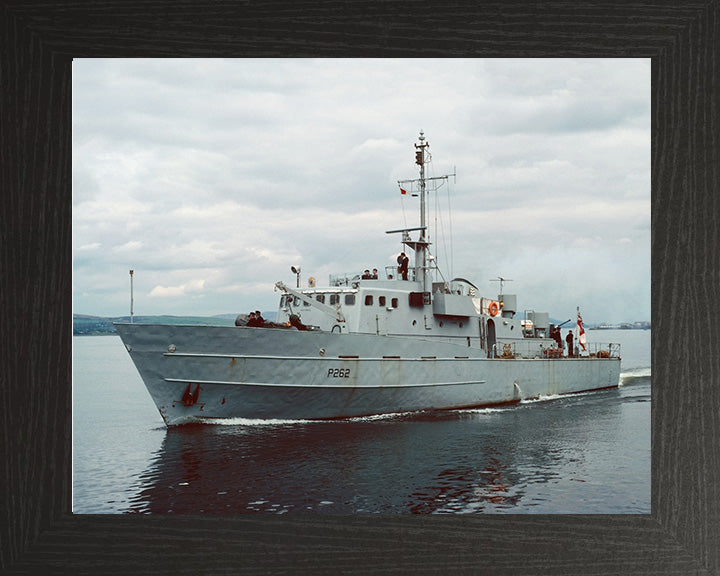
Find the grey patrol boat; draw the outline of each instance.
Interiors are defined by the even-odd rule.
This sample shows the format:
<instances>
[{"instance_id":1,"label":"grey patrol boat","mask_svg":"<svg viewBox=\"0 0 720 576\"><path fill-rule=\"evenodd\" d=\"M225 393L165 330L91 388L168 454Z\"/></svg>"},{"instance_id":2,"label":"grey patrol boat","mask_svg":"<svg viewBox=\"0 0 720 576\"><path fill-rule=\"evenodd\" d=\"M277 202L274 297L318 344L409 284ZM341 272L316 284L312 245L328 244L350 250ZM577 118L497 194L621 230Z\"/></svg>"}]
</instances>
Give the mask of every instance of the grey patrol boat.
<instances>
[{"instance_id":1,"label":"grey patrol boat","mask_svg":"<svg viewBox=\"0 0 720 576\"><path fill-rule=\"evenodd\" d=\"M296 288L277 281L281 293L277 321L260 327L242 325L231 327L117 323L116 328L167 426L214 422L220 419L334 419L416 411L462 409L503 405L541 397L618 387L620 370L619 345L585 343L578 309L579 352L568 357L547 312L518 308L516 295L503 293L503 278L497 298L480 297L477 286L462 278L444 280L431 253L426 216L426 196L450 177L425 178L429 144L421 131L415 150L419 179L398 181L402 191L408 188L420 197L420 226L386 232L399 235L409 254L414 255L412 266L391 266L379 279L334 274L326 287L317 286L313 277L301 290L298 271Z\"/></svg>"}]
</instances>

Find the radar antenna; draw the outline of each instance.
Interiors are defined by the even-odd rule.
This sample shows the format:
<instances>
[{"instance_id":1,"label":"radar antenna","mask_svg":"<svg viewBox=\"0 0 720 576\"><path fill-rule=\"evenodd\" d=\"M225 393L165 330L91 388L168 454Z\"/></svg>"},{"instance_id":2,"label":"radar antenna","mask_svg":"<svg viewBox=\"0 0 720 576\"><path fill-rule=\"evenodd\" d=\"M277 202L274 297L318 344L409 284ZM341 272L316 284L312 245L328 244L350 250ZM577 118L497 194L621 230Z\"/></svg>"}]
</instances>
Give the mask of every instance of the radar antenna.
<instances>
[{"instance_id":1,"label":"radar antenna","mask_svg":"<svg viewBox=\"0 0 720 576\"><path fill-rule=\"evenodd\" d=\"M490 281L496 281L500 283L500 289L499 294L504 294L503 291L503 284L506 282L514 281L512 279L504 278L500 276L496 277L498 278L490 279Z\"/></svg>"}]
</instances>

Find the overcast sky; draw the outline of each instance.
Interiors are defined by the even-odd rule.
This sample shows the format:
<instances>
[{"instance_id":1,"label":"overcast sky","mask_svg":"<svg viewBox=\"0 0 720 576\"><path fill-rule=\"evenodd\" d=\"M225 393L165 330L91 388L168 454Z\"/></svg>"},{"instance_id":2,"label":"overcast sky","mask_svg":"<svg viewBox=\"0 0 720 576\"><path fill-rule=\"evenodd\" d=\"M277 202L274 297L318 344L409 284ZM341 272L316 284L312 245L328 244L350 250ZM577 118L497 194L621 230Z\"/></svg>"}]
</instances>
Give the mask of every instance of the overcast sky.
<instances>
[{"instance_id":1,"label":"overcast sky","mask_svg":"<svg viewBox=\"0 0 720 576\"><path fill-rule=\"evenodd\" d=\"M498 275L511 279L504 292L517 294L519 310L547 311L556 319L572 318L578 305L587 323L650 320L650 59L451 59L211 60L75 59L73 63L73 288L75 313L108 316L130 313L130 269L134 269L134 314L210 315L276 309L279 294L273 291L274 281L296 282L290 266L301 265L303 285L311 275L324 285L330 273L356 273L393 264L400 247L399 236L384 231L418 224L418 199L399 194L398 180L418 177L413 145L422 129L431 145L430 175L458 174L429 201L443 210L430 218L432 249L446 278L463 277L473 282L484 296L496 297Z\"/></svg>"}]
</instances>

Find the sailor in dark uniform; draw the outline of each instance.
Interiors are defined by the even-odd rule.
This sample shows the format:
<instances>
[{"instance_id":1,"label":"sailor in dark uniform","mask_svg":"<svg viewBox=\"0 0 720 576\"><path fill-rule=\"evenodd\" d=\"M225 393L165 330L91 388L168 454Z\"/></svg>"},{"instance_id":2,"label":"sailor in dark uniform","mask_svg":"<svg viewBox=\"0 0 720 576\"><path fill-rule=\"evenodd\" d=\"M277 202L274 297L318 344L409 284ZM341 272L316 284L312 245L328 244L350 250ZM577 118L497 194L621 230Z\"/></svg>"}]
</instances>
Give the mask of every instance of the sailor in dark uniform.
<instances>
[{"instance_id":1,"label":"sailor in dark uniform","mask_svg":"<svg viewBox=\"0 0 720 576\"><path fill-rule=\"evenodd\" d=\"M556 326L552 328L551 334L551 338L552 338L556 341L557 345L558 348L562 349L561 331L559 327Z\"/></svg>"},{"instance_id":2,"label":"sailor in dark uniform","mask_svg":"<svg viewBox=\"0 0 720 576\"><path fill-rule=\"evenodd\" d=\"M398 257L397 260L399 266L398 269L398 274L401 275L403 280L408 280L408 271L409 259L403 251Z\"/></svg>"},{"instance_id":3,"label":"sailor in dark uniform","mask_svg":"<svg viewBox=\"0 0 720 576\"><path fill-rule=\"evenodd\" d=\"M573 332L569 331L567 337L566 335L566 340L568 348L568 357L572 357L574 356L573 349Z\"/></svg>"}]
</instances>

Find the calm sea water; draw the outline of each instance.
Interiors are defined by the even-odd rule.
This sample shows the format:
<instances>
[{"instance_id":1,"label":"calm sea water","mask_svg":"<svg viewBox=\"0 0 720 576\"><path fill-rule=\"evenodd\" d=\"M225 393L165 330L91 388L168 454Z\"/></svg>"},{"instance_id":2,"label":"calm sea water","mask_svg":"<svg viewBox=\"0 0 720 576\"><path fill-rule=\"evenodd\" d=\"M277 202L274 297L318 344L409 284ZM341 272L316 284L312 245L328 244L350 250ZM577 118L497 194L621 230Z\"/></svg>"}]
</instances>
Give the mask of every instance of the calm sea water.
<instances>
[{"instance_id":1,"label":"calm sea water","mask_svg":"<svg viewBox=\"0 0 720 576\"><path fill-rule=\"evenodd\" d=\"M73 512L78 513L393 513L650 513L650 332L639 330L588 331L588 341L619 342L622 346L622 386L615 390L546 399L499 409L464 410L418 415L400 415L329 422L299 422L235 421L227 424L166 428L118 336L77 336L73 338Z\"/></svg>"}]
</instances>

